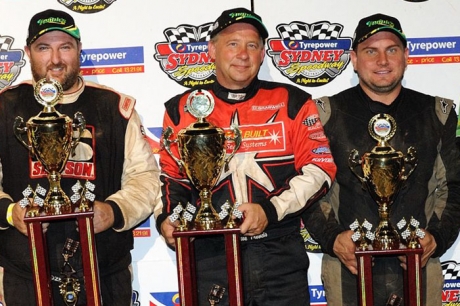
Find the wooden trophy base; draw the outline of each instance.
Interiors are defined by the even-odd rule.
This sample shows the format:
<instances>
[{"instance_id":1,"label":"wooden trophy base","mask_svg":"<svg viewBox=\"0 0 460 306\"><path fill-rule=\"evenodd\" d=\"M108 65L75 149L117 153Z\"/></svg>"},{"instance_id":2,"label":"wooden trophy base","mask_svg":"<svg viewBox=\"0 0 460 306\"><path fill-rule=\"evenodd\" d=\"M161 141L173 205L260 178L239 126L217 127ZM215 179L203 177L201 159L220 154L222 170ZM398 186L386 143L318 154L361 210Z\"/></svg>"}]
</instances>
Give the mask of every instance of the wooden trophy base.
<instances>
[{"instance_id":1,"label":"wooden trophy base","mask_svg":"<svg viewBox=\"0 0 460 306\"><path fill-rule=\"evenodd\" d=\"M52 295L51 279L46 239L42 229L42 223L52 222L60 220L75 219L78 225L83 266L84 284L86 292L87 306L98 306L102 305L100 291L99 276L94 236L93 218L95 212L91 211L83 212L68 213L59 215L50 215L27 217L27 213L24 220L28 227L27 227L32 264L35 289L36 302L38 306L54 306Z\"/></svg>"},{"instance_id":2,"label":"wooden trophy base","mask_svg":"<svg viewBox=\"0 0 460 306\"><path fill-rule=\"evenodd\" d=\"M355 252L358 262L358 288L359 306L370 306L374 305L372 268L372 257L381 256L406 256L407 260L407 269L403 270L404 282L404 295L403 297L405 306L422 306L422 301L421 294L422 278L421 255L423 251L421 248L399 248L401 249L389 250L358 250Z\"/></svg>"},{"instance_id":3,"label":"wooden trophy base","mask_svg":"<svg viewBox=\"0 0 460 306\"><path fill-rule=\"evenodd\" d=\"M226 252L228 281L229 285L228 292L230 306L243 306L243 291L242 282L240 238L240 228L224 229L176 231L172 235L175 239L180 301L180 306L198 306L198 301L196 283L196 273L193 238L198 236L215 235L223 235Z\"/></svg>"}]
</instances>

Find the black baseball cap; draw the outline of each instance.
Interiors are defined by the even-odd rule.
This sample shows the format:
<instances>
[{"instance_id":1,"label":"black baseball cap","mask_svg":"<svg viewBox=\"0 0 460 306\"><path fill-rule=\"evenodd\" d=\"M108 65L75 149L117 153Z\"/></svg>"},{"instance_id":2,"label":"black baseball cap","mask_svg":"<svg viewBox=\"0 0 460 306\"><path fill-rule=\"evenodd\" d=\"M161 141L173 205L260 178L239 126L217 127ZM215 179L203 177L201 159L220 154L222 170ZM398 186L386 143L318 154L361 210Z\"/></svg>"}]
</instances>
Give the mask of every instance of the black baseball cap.
<instances>
[{"instance_id":1,"label":"black baseball cap","mask_svg":"<svg viewBox=\"0 0 460 306\"><path fill-rule=\"evenodd\" d=\"M386 31L394 33L402 42L405 48L407 46L407 42L406 37L401 27L399 20L394 17L378 13L364 18L360 20L354 34L352 48L356 49L357 45L370 37L375 34L381 31Z\"/></svg>"},{"instance_id":2,"label":"black baseball cap","mask_svg":"<svg viewBox=\"0 0 460 306\"><path fill-rule=\"evenodd\" d=\"M261 17L253 12L245 8L235 8L224 11L217 19L213 25L212 30L210 37L213 38L217 34L229 26L236 23L247 23L253 25L258 31L264 41L268 36L268 32L265 26L262 21Z\"/></svg>"},{"instance_id":3,"label":"black baseball cap","mask_svg":"<svg viewBox=\"0 0 460 306\"><path fill-rule=\"evenodd\" d=\"M68 13L58 10L54 10L50 9L38 13L31 18L28 30L28 36L25 43L29 46L42 35L48 32L58 30L66 33L70 35L80 41L80 32L78 28L75 24L74 20Z\"/></svg>"}]
</instances>

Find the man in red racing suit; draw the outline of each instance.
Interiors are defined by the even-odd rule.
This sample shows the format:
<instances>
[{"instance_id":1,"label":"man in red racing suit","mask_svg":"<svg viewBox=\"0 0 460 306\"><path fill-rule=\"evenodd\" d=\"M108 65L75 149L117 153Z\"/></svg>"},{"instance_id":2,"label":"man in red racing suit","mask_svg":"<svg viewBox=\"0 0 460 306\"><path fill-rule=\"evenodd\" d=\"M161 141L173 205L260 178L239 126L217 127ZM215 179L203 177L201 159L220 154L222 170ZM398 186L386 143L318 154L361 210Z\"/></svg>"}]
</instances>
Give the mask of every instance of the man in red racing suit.
<instances>
[{"instance_id":1,"label":"man in red racing suit","mask_svg":"<svg viewBox=\"0 0 460 306\"><path fill-rule=\"evenodd\" d=\"M229 163L227 171L223 170L217 183L212 190L212 202L218 213L226 201L242 203L238 208L243 214L243 221L240 227L241 232L244 299L246 305L309 305L309 295L307 271L309 264L303 240L300 234L300 211L326 193L335 177L336 168L314 103L309 94L292 85L261 81L255 75L240 89L228 89L232 84L222 83L219 72L222 63L220 57L216 62L217 82L201 89L206 90L211 94L215 103L214 109L206 119L210 124L228 131L232 125L237 125L241 132L242 139L241 146ZM171 232L165 231L165 226L177 227L178 221L173 222L168 218L178 203L199 205L199 193L166 150L161 150L160 156L163 210L155 212L158 230L170 245L174 244ZM198 285L199 305L207 304L207 295L214 283L228 288L225 261L223 237L205 236L194 240ZM235 9L234 15L255 16L254 18L243 18L233 23L218 22L224 26L216 30L221 31L210 44L215 44L217 49L226 47L218 44L229 39L236 41L251 40L248 44L249 51L243 51L237 56L241 62L254 61L257 65L257 72L264 49L262 40L268 36L258 16L244 9ZM163 128L171 128L174 135L197 120L186 108L186 102L191 90L170 99L166 104ZM175 157L179 156L177 145L171 144L171 150ZM219 304L226 305L229 298L226 293ZM230 18L225 11L220 18ZM239 29L245 34L240 37ZM211 56L218 56L211 50Z\"/></svg>"}]
</instances>

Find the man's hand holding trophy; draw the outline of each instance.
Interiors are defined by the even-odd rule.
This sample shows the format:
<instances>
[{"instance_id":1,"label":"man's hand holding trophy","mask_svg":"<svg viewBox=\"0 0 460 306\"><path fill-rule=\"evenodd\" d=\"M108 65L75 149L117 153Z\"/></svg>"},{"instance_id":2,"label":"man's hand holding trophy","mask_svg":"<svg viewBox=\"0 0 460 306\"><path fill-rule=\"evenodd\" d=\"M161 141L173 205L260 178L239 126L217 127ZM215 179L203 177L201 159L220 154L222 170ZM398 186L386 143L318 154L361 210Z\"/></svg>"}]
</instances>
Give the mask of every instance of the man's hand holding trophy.
<instances>
[{"instance_id":1,"label":"man's hand holding trophy","mask_svg":"<svg viewBox=\"0 0 460 306\"><path fill-rule=\"evenodd\" d=\"M68 248L63 250L64 262L62 269L64 275L60 279L60 292L66 305L76 305L80 288L80 281L75 277L75 273L68 260L80 245L81 247L86 296L88 305L100 305L101 301L99 285L99 279L94 234L93 220L94 184L88 181L84 184L77 182L72 189L74 193L70 199L61 188L61 173L64 169L69 157L73 154L86 127L85 117L79 112L75 112L73 120L66 115L58 112L55 107L63 97L63 88L58 81L51 79L41 79L34 86L34 95L36 99L44 108L39 114L31 118L25 123L21 116L16 117L13 128L15 136L42 165L46 172L49 183L49 191L37 184L34 190L29 184L23 192L24 198L18 203L22 208L26 208L24 220L27 226L35 283L36 299L45 305L52 305L52 298L48 288L50 280L46 243L46 238L41 229L46 226L49 222L67 219L76 219L80 240L69 244L69 238L65 244Z\"/></svg>"},{"instance_id":2,"label":"man's hand holding trophy","mask_svg":"<svg viewBox=\"0 0 460 306\"><path fill-rule=\"evenodd\" d=\"M392 226L390 219L390 208L407 179L415 169L417 165L416 149L409 147L405 155L391 147L387 142L394 136L397 127L395 119L387 114L376 114L369 122L368 129L371 136L377 141L377 145L370 151L360 157L358 151L354 149L350 152L348 161L350 168L378 205L379 222L374 232L372 223L365 220L361 223L357 219L350 225L350 229L354 231L352 238L356 245L356 254L358 261L358 276L360 305L373 304L372 287L372 256L403 256L405 264L404 278L405 280L404 299L408 305L418 305L421 295L420 291L421 283L421 258L422 250L418 239L424 237L424 233L419 227L419 222L412 216L408 225L404 218L396 224L402 235ZM361 168L363 175L354 170L357 166ZM395 296L399 301L402 298Z\"/></svg>"}]
</instances>

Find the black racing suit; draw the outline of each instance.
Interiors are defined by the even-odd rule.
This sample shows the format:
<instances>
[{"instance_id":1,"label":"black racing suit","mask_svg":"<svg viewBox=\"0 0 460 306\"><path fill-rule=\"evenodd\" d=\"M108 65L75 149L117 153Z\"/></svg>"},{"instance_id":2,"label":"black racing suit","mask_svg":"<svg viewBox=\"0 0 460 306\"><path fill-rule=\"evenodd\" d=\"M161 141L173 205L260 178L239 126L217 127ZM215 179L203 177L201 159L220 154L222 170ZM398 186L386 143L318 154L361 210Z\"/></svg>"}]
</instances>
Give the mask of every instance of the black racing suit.
<instances>
[{"instance_id":1,"label":"black racing suit","mask_svg":"<svg viewBox=\"0 0 460 306\"><path fill-rule=\"evenodd\" d=\"M370 100L359 85L329 98L321 98L316 101L325 132L330 141L331 150L338 169L337 178L327 196L309 209L303 216L304 222L309 232L321 245L323 251L328 254L323 256L323 278L328 300L333 305L357 305L356 277L347 270L344 265L338 265L338 260L329 256L334 256L333 247L335 239L340 232L350 229L350 225L357 219L361 224L366 219L376 228L379 220L378 206L367 190L363 189L360 181L349 168L349 153L355 148L361 156L378 144L368 133L368 125L371 118L378 113L385 113L394 117L397 127L396 133L388 143L395 149L406 155L409 147L414 147L417 153L418 165L408 178L391 207L390 218L394 228L403 217L408 221L412 216L420 222L420 227L430 232L436 240L437 248L425 270L431 269L431 262L436 263L433 272L424 278L428 285L423 292L435 301L425 300L427 306L440 305L443 280L438 258L454 243L459 232L460 208L460 160L455 141L455 132L457 120L452 101L430 96L404 88L394 102L389 106ZM402 297L401 269L397 258L374 257L374 293L376 300L374 305L384 305L393 290Z\"/></svg>"},{"instance_id":2,"label":"black racing suit","mask_svg":"<svg viewBox=\"0 0 460 306\"><path fill-rule=\"evenodd\" d=\"M227 131L232 124L238 125L242 135L242 145L230 162L228 172L223 171L216 185L212 190L212 202L218 213L225 201L260 204L268 218L269 224L263 233L254 237L242 236L242 242L244 297L246 305L309 305L309 293L307 277L308 259L300 232L300 218L298 212L325 193L334 177L335 165L331 157L327 140L324 135L315 106L310 95L293 86L256 80L246 88L235 92L227 90L216 83L206 88L212 95L215 101L215 108L207 119L210 123ZM157 218L158 228L178 204L197 203L198 193L170 155L164 149L160 154L163 209ZM206 297L213 282L227 286L222 238L205 237L195 240L196 255L198 262L198 282L200 305L208 304ZM165 104L164 128L171 127L175 134L197 120L189 113L184 111L189 91L173 98ZM177 145L170 148L178 158ZM221 305L228 304L226 294Z\"/></svg>"},{"instance_id":3,"label":"black racing suit","mask_svg":"<svg viewBox=\"0 0 460 306\"><path fill-rule=\"evenodd\" d=\"M63 100L55 107L57 111L71 118L79 110L86 119L86 129L82 135L73 155L69 159L62 174L61 185L66 194L70 197L74 194L72 188L78 180L83 183L87 180L95 184L94 194L97 201L105 201L112 206L115 216L114 227L96 235L96 245L100 276L102 296L106 305L130 305L132 292L131 287L131 276L128 268L131 263L131 256L130 252L133 247L133 228L152 213L154 202L159 192L158 166L150 148L142 133L140 119L134 109L135 102L133 98L97 84L80 80L81 86L77 92L64 96ZM49 185L46 173L41 165L15 137L13 126L16 116L21 116L26 121L44 109L35 99L32 83L26 82L3 91L0 95L0 176L2 180L0 195L0 266L4 266L4 286L6 303L11 306L34 305L34 300L30 253L27 237L8 224L5 216L9 204L20 200L25 196L21 193L29 185L34 189L39 184L48 190ZM60 271L63 263L62 249L67 238L79 240L74 218L67 221L51 221L46 234L52 279L61 277ZM85 305L85 294L82 276L82 265L79 246L76 254L70 259L72 266L77 270L82 288L78 305ZM53 292L55 296L55 305L64 305L57 288L58 282L53 282Z\"/></svg>"}]
</instances>

